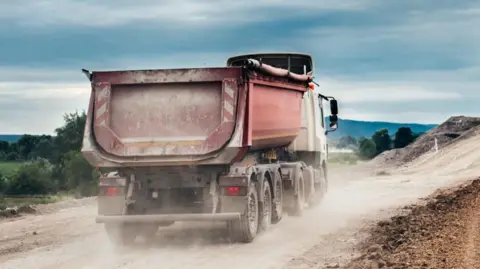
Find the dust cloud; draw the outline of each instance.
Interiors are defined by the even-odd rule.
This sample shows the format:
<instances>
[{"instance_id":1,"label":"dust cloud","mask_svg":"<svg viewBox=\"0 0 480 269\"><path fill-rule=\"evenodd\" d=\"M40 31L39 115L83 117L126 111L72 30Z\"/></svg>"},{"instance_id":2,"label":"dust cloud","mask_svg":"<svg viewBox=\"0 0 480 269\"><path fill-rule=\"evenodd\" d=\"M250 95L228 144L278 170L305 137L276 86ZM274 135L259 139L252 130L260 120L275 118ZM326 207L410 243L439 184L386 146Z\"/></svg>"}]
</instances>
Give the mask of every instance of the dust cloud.
<instances>
[{"instance_id":1,"label":"dust cloud","mask_svg":"<svg viewBox=\"0 0 480 269\"><path fill-rule=\"evenodd\" d=\"M367 173L363 171L353 171L331 170L330 189L323 202L319 207L305 211L303 217L293 217L285 216L280 223L271 226L269 230L262 232L252 244L235 244L230 242L227 235L226 226L223 222L207 223L177 223L170 227L160 228L155 239L149 244L140 241L133 247L118 249L111 245L101 226L93 223L95 213L95 203L87 206L89 213L80 217L76 216L78 208L67 212L53 213L49 215L30 217L43 219L37 221L38 225L45 227L55 227L51 230L40 230L37 235L38 240L63 230L65 237L53 242L48 242L45 247L32 251L13 250L8 260L3 260L5 268L63 268L68 265L68 268L157 268L158 263L167 268L224 268L227 263L230 268L242 268L253 265L262 268L278 267L288 262L291 258L301 254L320 240L322 236L336 231L349 225L349 220L360 212L367 212L372 200L369 193L352 185L353 181L358 181ZM83 237L67 237L73 231L95 231ZM15 221L28 226L27 219Z\"/></svg>"}]
</instances>

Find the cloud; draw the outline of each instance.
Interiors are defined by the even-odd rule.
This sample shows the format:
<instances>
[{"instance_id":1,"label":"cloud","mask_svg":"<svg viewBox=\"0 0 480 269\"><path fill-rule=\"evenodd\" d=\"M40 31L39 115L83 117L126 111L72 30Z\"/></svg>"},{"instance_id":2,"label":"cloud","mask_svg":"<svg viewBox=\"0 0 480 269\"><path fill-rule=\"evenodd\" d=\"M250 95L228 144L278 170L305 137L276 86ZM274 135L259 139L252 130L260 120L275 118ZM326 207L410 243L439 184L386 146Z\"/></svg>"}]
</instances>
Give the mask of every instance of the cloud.
<instances>
[{"instance_id":1,"label":"cloud","mask_svg":"<svg viewBox=\"0 0 480 269\"><path fill-rule=\"evenodd\" d=\"M196 1L190 0L154 0L124 1L22 0L15 3L0 3L0 129L2 133L29 132L50 132L62 122L62 114L87 107L90 86L80 69L105 70L224 66L227 58L232 55L263 51L284 51L303 52L313 55L316 62L316 77L324 94L336 96L339 101L341 117L368 120L388 120L400 122L440 122L450 115L476 115L480 99L480 34L479 2L472 0L445 1L427 0L423 1L405 0L289 1L276 0L239 2L223 0Z\"/></svg>"},{"instance_id":2,"label":"cloud","mask_svg":"<svg viewBox=\"0 0 480 269\"><path fill-rule=\"evenodd\" d=\"M326 89L324 90L330 94L334 94L337 99L346 104L357 103L401 103L411 101L422 101L449 100L462 98L461 94L457 92L440 92L437 90L416 85L413 83L393 83L389 81L362 82L343 80L341 81L324 78L320 87L321 90Z\"/></svg>"},{"instance_id":3,"label":"cloud","mask_svg":"<svg viewBox=\"0 0 480 269\"><path fill-rule=\"evenodd\" d=\"M87 109L90 91L89 83L75 83L71 84L51 83L25 83L17 82L15 83L0 83L0 133L45 133L52 134L54 129L62 125L63 121L63 115L68 112L73 112L77 110Z\"/></svg>"},{"instance_id":4,"label":"cloud","mask_svg":"<svg viewBox=\"0 0 480 269\"><path fill-rule=\"evenodd\" d=\"M28 100L33 99L50 100L53 98L73 98L77 96L82 95L89 93L89 83L75 84L65 84L43 83L26 83L17 82L13 83L0 83L0 96L1 102L8 102L12 99L21 99Z\"/></svg>"},{"instance_id":5,"label":"cloud","mask_svg":"<svg viewBox=\"0 0 480 269\"><path fill-rule=\"evenodd\" d=\"M85 79L84 75L82 75L80 67L79 69L68 68L70 69L48 68L33 68L29 67L7 66L0 66L0 84L9 82L10 83L15 83L19 82L24 83L46 83L59 82L84 81ZM5 85L2 87L5 89Z\"/></svg>"},{"instance_id":6,"label":"cloud","mask_svg":"<svg viewBox=\"0 0 480 269\"><path fill-rule=\"evenodd\" d=\"M164 23L194 26L211 25L217 23L226 23L233 24L271 20L281 16L290 16L293 9L303 12L313 12L335 10L347 10L363 8L365 3L371 2L366 0L345 0L341 1L315 0L309 0L298 2L271 0L262 0L258 1L248 0L243 1L215 0L198 1L190 0L169 0L155 1L151 0L133 1L114 1L108 0L100 2L96 1L53 0L47 1L23 0L21 5L16 3L4 3L0 5L0 19L9 20L15 20L19 25L36 26L64 26L68 25L98 27L105 27L120 26L135 23ZM283 11L281 14L272 11Z\"/></svg>"},{"instance_id":7,"label":"cloud","mask_svg":"<svg viewBox=\"0 0 480 269\"><path fill-rule=\"evenodd\" d=\"M367 12L355 13L347 18L342 18L348 22L343 24L321 25L303 30L302 35L309 35L312 42L308 42L307 49L313 51L324 65L319 68L325 73L350 73L355 74L384 71L390 71L401 72L411 70L445 70L460 69L477 66L480 62L480 37L477 30L480 26L480 17L476 15L475 8L480 6L479 2L467 1L454 1L443 7L446 1L421 1L432 5L417 7L418 1L401 1L405 3L391 10L391 1L387 1L381 9L372 9Z\"/></svg>"}]
</instances>

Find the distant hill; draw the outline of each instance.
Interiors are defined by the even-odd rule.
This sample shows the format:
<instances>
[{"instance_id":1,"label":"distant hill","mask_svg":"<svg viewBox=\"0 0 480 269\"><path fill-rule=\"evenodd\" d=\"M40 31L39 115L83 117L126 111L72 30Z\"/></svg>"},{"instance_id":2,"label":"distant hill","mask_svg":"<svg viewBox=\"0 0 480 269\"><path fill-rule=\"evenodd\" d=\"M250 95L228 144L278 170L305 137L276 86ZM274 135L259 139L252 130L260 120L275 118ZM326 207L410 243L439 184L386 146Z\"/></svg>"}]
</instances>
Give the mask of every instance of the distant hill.
<instances>
[{"instance_id":1,"label":"distant hill","mask_svg":"<svg viewBox=\"0 0 480 269\"><path fill-rule=\"evenodd\" d=\"M436 124L427 124L405 123L382 122L374 121L363 121L344 119L339 119L339 128L334 132L329 134L329 138L336 139L345 136L350 135L354 137L363 137L361 136L369 137L376 131L383 128L387 128L392 136L399 127L410 127L414 133L425 132L437 126ZM13 142L17 141L22 135L17 135L14 134L10 135L0 135L0 140L6 141ZM328 123L328 117L326 121Z\"/></svg>"},{"instance_id":2,"label":"distant hill","mask_svg":"<svg viewBox=\"0 0 480 269\"><path fill-rule=\"evenodd\" d=\"M329 138L336 139L345 136L350 135L354 137L369 137L376 131L380 129L384 128L388 129L390 135L394 135L399 127L410 127L413 133L426 132L433 128L437 126L437 124L428 124L406 123L383 122L377 121L363 121L344 119L339 119L339 128L334 132L328 134Z\"/></svg>"},{"instance_id":3,"label":"distant hill","mask_svg":"<svg viewBox=\"0 0 480 269\"><path fill-rule=\"evenodd\" d=\"M22 135L12 134L4 135L0 134L0 141L2 141L15 142L19 140Z\"/></svg>"}]
</instances>

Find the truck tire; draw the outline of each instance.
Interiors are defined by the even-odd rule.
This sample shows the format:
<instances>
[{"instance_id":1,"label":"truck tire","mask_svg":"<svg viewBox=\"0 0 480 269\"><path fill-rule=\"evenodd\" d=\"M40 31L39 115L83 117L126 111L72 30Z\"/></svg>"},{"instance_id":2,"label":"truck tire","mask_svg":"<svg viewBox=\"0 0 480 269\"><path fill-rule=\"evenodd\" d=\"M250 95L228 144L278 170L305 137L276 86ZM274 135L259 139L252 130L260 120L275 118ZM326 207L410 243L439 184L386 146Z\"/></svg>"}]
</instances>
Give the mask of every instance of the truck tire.
<instances>
[{"instance_id":1,"label":"truck tire","mask_svg":"<svg viewBox=\"0 0 480 269\"><path fill-rule=\"evenodd\" d=\"M328 181L326 173L324 169L321 170L322 176L322 182L320 183L315 183L314 188L315 186L315 191L311 198L310 198L308 202L309 208L313 208L316 207L321 204L326 193L328 188Z\"/></svg>"},{"instance_id":2,"label":"truck tire","mask_svg":"<svg viewBox=\"0 0 480 269\"><path fill-rule=\"evenodd\" d=\"M258 231L259 221L259 207L258 194L257 189L254 182L250 182L248 187L247 198L247 202L245 206L245 212L241 215L241 219L227 222L227 226L229 231L230 237L235 241L245 243L249 243L253 241L256 236Z\"/></svg>"},{"instance_id":3,"label":"truck tire","mask_svg":"<svg viewBox=\"0 0 480 269\"><path fill-rule=\"evenodd\" d=\"M283 184L281 179L275 184L274 185L274 189L273 194L274 192L274 197L272 205L272 216L271 223L274 224L278 223L282 218L283 216L283 202L284 204L283 197Z\"/></svg>"},{"instance_id":4,"label":"truck tire","mask_svg":"<svg viewBox=\"0 0 480 269\"><path fill-rule=\"evenodd\" d=\"M123 224L105 224L105 229L110 240L114 245L119 246L127 246L133 244L133 243L137 236L137 232L134 226L133 225Z\"/></svg>"},{"instance_id":5,"label":"truck tire","mask_svg":"<svg viewBox=\"0 0 480 269\"><path fill-rule=\"evenodd\" d=\"M303 213L305 205L305 184L302 173L300 173L297 180L299 185L299 187L297 195L295 195L293 202L293 208L292 212L291 212L293 216L301 216Z\"/></svg>"},{"instance_id":6,"label":"truck tire","mask_svg":"<svg viewBox=\"0 0 480 269\"><path fill-rule=\"evenodd\" d=\"M259 207L260 226L259 226L261 230L267 230L270 226L272 222L272 208L273 208L272 189L268 180L265 178L263 186L263 200Z\"/></svg>"}]
</instances>

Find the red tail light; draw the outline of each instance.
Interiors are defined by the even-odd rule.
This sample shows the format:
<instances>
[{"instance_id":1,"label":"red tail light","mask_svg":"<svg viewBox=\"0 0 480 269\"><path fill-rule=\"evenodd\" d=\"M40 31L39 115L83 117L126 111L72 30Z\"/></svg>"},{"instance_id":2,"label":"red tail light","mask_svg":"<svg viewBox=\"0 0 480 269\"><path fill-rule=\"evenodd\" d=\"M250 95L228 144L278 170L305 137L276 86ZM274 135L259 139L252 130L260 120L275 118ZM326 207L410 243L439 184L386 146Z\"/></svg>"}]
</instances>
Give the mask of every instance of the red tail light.
<instances>
[{"instance_id":1,"label":"red tail light","mask_svg":"<svg viewBox=\"0 0 480 269\"><path fill-rule=\"evenodd\" d=\"M241 187L227 187L226 190L226 194L230 196L235 196L239 194L240 188Z\"/></svg>"},{"instance_id":2,"label":"red tail light","mask_svg":"<svg viewBox=\"0 0 480 269\"><path fill-rule=\"evenodd\" d=\"M106 196L116 196L117 194L117 188L115 187L108 187L106 190Z\"/></svg>"}]
</instances>

